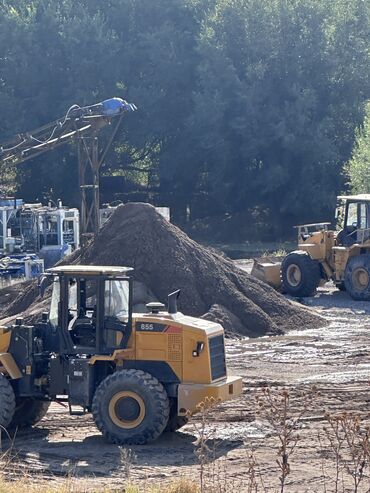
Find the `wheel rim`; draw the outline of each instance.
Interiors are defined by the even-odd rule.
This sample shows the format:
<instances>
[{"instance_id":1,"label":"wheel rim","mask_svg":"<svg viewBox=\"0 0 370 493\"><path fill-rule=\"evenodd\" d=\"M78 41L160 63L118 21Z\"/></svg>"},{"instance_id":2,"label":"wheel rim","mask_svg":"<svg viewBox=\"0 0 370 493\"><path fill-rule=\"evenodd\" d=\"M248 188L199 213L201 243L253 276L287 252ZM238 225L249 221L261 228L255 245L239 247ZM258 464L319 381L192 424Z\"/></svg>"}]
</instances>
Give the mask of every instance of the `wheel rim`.
<instances>
[{"instance_id":1,"label":"wheel rim","mask_svg":"<svg viewBox=\"0 0 370 493\"><path fill-rule=\"evenodd\" d=\"M363 267L355 269L352 273L352 283L357 290L362 291L366 290L369 284L370 279L368 271L364 268L361 268Z\"/></svg>"},{"instance_id":2,"label":"wheel rim","mask_svg":"<svg viewBox=\"0 0 370 493\"><path fill-rule=\"evenodd\" d=\"M109 406L109 415L114 424L119 427L125 429L131 429L140 425L144 419L145 415L145 404L142 398L134 392L130 391L121 391L114 395L110 401Z\"/></svg>"},{"instance_id":3,"label":"wheel rim","mask_svg":"<svg viewBox=\"0 0 370 493\"><path fill-rule=\"evenodd\" d=\"M298 265L294 264L292 264L288 266L286 273L287 280L290 286L296 287L300 284L302 277L301 270Z\"/></svg>"}]
</instances>

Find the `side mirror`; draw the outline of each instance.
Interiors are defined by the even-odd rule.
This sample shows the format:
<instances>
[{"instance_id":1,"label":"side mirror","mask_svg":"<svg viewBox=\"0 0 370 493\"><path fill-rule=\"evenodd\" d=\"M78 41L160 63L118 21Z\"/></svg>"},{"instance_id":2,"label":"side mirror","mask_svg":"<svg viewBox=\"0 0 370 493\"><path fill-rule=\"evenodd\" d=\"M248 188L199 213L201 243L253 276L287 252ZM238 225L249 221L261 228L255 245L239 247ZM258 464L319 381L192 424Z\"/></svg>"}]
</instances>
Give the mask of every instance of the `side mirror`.
<instances>
[{"instance_id":1,"label":"side mirror","mask_svg":"<svg viewBox=\"0 0 370 493\"><path fill-rule=\"evenodd\" d=\"M204 348L204 342L199 341L198 343L197 341L197 345L195 350L193 350L192 355L194 357L199 357L202 352L203 352Z\"/></svg>"}]
</instances>

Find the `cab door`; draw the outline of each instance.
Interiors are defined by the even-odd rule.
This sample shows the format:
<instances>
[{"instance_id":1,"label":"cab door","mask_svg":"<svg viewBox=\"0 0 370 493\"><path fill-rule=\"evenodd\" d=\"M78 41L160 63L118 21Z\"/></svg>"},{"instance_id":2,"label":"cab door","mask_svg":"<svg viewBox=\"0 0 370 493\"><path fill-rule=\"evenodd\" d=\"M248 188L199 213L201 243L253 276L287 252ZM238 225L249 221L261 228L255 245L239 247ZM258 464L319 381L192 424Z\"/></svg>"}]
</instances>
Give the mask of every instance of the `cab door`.
<instances>
[{"instance_id":1,"label":"cab door","mask_svg":"<svg viewBox=\"0 0 370 493\"><path fill-rule=\"evenodd\" d=\"M114 350L126 348L131 333L132 323L132 282L129 278L123 277L118 278L102 278L100 284L100 303L99 301L100 314L98 311L99 325L101 328L100 333L97 338L97 351L111 354Z\"/></svg>"}]
</instances>

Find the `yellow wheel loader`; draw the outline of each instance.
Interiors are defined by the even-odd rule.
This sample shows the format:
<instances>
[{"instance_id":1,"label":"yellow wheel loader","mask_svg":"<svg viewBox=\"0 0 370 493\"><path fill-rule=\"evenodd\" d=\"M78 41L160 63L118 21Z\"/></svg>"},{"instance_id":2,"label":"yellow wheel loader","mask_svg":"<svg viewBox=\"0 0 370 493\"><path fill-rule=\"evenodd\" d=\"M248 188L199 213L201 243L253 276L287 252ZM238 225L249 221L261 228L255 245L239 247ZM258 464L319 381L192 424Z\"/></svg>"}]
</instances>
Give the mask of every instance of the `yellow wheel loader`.
<instances>
[{"instance_id":1,"label":"yellow wheel loader","mask_svg":"<svg viewBox=\"0 0 370 493\"><path fill-rule=\"evenodd\" d=\"M77 265L49 268L40 284L41 292L45 287L45 283L53 283L50 313L42 315L40 322L34 325L26 325L19 317L13 326L0 328L0 427L9 428L35 425L45 414L51 401L68 402L70 414L92 413L97 427L109 442L120 444L143 444L154 440L165 430L175 430L186 424L188 413L196 413L198 404L208 396L223 401L239 396L242 391L242 379L227 375L223 328L218 324L184 315L176 310L179 291L169 295L167 311L161 303L147 304L149 314L132 314L132 280L129 268Z\"/></svg>"},{"instance_id":2,"label":"yellow wheel loader","mask_svg":"<svg viewBox=\"0 0 370 493\"><path fill-rule=\"evenodd\" d=\"M312 296L319 285L332 280L339 289L347 291L354 300L370 300L370 194L362 194L350 196L339 196L336 212L337 224L336 232L329 229L330 223L309 224L297 226L298 234L298 249L288 254L281 263L267 262L256 262L251 273L266 281L273 286L293 296L300 297Z\"/></svg>"}]
</instances>

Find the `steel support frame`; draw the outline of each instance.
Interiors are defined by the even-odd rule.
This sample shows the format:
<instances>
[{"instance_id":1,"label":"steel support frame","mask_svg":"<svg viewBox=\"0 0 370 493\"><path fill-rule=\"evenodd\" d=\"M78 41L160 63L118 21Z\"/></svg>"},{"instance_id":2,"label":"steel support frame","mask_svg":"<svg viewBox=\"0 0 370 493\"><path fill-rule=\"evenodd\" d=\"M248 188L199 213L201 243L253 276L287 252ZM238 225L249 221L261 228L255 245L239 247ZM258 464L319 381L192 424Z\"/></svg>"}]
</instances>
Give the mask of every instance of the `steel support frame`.
<instances>
[{"instance_id":1,"label":"steel support frame","mask_svg":"<svg viewBox=\"0 0 370 493\"><path fill-rule=\"evenodd\" d=\"M81 192L80 223L81 241L83 245L89 238L93 237L98 233L100 226L100 199L99 195L100 189L100 169L115 137L123 117L121 116L113 128L107 143L100 153L99 147L98 132L100 128L94 128L90 134L86 135L79 135L77 143L78 147L79 184Z\"/></svg>"},{"instance_id":2,"label":"steel support frame","mask_svg":"<svg viewBox=\"0 0 370 493\"><path fill-rule=\"evenodd\" d=\"M99 227L99 221L98 217L99 211L99 162L98 155L99 151L98 144L98 138L96 134L89 136L81 136L78 140L78 155L79 177L79 181L81 196L80 221L81 231L81 235L91 234L95 235L98 231Z\"/></svg>"}]
</instances>

